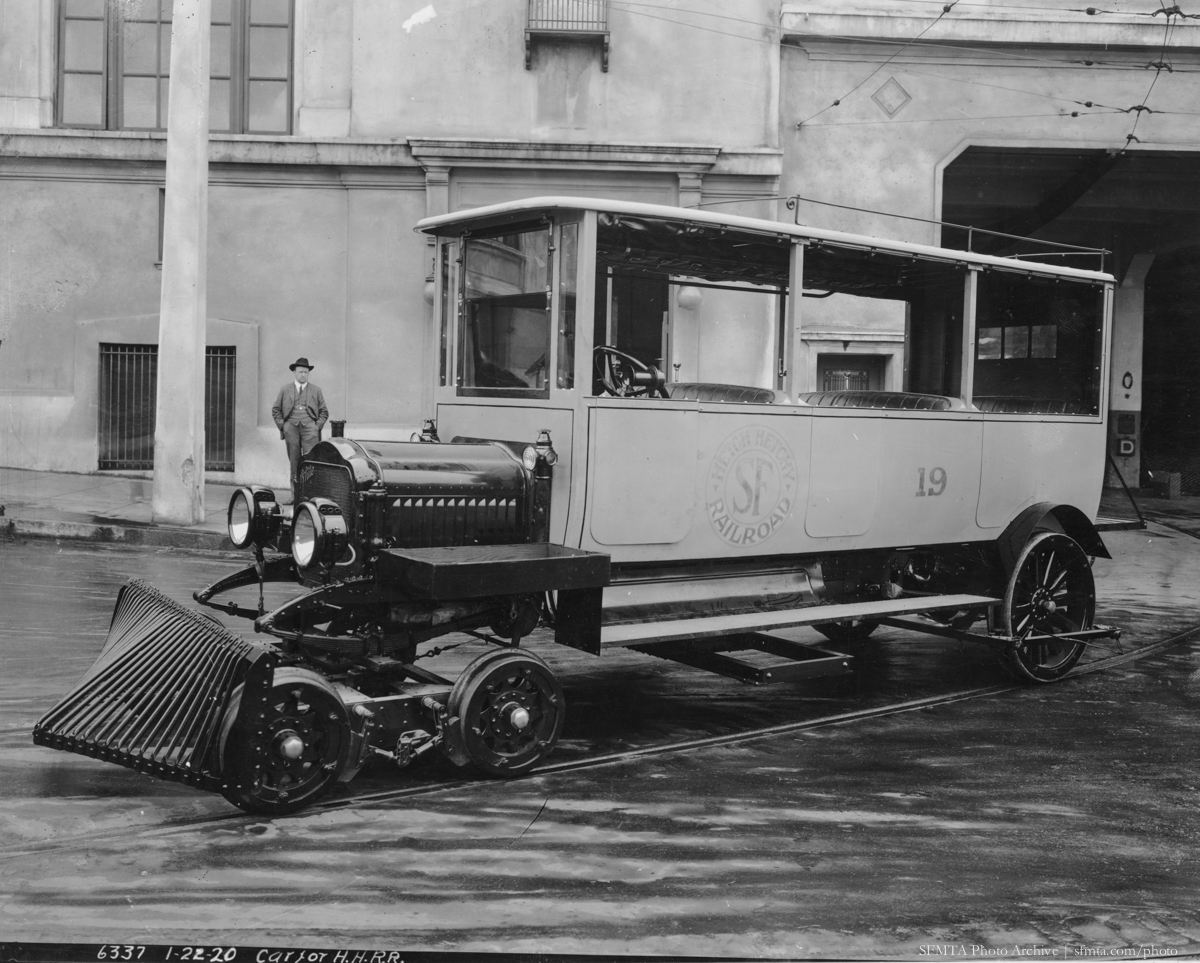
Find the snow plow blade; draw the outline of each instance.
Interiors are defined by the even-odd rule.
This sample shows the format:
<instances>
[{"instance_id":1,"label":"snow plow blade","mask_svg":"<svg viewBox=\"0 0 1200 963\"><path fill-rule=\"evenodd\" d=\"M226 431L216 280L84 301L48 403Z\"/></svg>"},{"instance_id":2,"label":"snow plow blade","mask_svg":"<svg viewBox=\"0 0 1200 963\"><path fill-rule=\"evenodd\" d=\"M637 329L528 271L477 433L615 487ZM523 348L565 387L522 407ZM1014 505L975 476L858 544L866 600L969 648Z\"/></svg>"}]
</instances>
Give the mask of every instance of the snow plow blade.
<instances>
[{"instance_id":1,"label":"snow plow blade","mask_svg":"<svg viewBox=\"0 0 1200 963\"><path fill-rule=\"evenodd\" d=\"M221 725L236 686L244 685L242 704L263 702L271 686L275 657L269 651L235 636L215 622L188 609L139 580L132 580L120 590L106 642L98 660L65 697L34 726L33 740L36 744L98 758L167 780L182 782L209 791L220 791L217 755Z\"/></svg>"}]
</instances>

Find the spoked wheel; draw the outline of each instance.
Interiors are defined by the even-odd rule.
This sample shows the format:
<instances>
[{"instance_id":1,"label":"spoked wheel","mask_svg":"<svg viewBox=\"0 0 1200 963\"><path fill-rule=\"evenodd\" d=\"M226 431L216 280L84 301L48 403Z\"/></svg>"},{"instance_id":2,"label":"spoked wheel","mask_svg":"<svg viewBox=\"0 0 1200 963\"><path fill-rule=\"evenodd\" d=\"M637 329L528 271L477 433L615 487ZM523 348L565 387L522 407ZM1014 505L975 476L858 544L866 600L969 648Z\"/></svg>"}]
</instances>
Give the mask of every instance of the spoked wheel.
<instances>
[{"instance_id":1,"label":"spoked wheel","mask_svg":"<svg viewBox=\"0 0 1200 963\"><path fill-rule=\"evenodd\" d=\"M844 644L862 641L871 635L878 626L877 622L866 620L854 619L818 624L813 626L817 631L831 641L838 644Z\"/></svg>"},{"instance_id":2,"label":"spoked wheel","mask_svg":"<svg viewBox=\"0 0 1200 963\"><path fill-rule=\"evenodd\" d=\"M471 762L486 774L501 777L514 777L528 772L550 754L561 732L565 715L562 689L546 664L534 655L519 651L501 650L487 653L469 664L455 683L449 698L449 713L458 736Z\"/></svg>"},{"instance_id":3,"label":"spoked wheel","mask_svg":"<svg viewBox=\"0 0 1200 963\"><path fill-rule=\"evenodd\" d=\"M1051 635L1091 628L1095 607L1094 581L1088 557L1073 539L1062 533L1042 533L1034 536L1026 545L1017 561L1006 590L1002 614L1003 627L1007 635L1019 638L1007 652L1009 663L1019 677L1035 682L1052 682L1062 678L1077 663L1085 648L1085 643L1077 640L1023 640L1026 635Z\"/></svg>"},{"instance_id":4,"label":"spoked wheel","mask_svg":"<svg viewBox=\"0 0 1200 963\"><path fill-rule=\"evenodd\" d=\"M298 811L324 794L344 767L349 741L348 711L330 683L319 675L306 669L287 667L276 670L265 708L265 719L240 718L243 687L235 689L220 732L219 760L224 798L248 813L282 815Z\"/></svg>"}]
</instances>

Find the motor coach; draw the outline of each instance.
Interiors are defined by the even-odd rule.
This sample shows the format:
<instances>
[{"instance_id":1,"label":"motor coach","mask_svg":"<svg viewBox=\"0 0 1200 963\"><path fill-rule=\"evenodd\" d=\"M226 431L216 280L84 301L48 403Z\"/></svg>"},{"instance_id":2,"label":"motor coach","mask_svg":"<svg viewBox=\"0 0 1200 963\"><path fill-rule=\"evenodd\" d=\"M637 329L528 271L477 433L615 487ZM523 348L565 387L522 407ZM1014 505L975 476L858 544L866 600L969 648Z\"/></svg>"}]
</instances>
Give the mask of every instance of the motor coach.
<instances>
[{"instance_id":1,"label":"motor coach","mask_svg":"<svg viewBox=\"0 0 1200 963\"><path fill-rule=\"evenodd\" d=\"M200 604L248 620L271 641L249 642L137 581L121 590L104 653L83 680L36 726L35 740L218 792L246 811L280 814L299 809L379 755L404 766L432 750L497 777L528 773L551 753L564 723L563 691L548 665L519 644L541 623L558 643L596 654L621 646L761 685L849 673L851 654L782 638L776 630L812 624L839 646L884 623L992 646L1018 677L1037 684L1062 678L1091 642L1118 634L1094 623L1093 558L1109 556L1094 524L1103 484L1112 277L1096 270L924 246L758 219L631 203L550 196L429 218L416 226L435 241L433 408L425 429L408 443L337 437L321 442L302 460L294 507L260 486L237 490L227 511L231 541L254 555L253 565L195 594ZM882 384L817 385L803 336L813 317L890 317L904 329L903 352ZM421 666L433 639L463 632L487 650L452 681ZM267 611L264 584L294 583L295 597Z\"/></svg>"}]
</instances>

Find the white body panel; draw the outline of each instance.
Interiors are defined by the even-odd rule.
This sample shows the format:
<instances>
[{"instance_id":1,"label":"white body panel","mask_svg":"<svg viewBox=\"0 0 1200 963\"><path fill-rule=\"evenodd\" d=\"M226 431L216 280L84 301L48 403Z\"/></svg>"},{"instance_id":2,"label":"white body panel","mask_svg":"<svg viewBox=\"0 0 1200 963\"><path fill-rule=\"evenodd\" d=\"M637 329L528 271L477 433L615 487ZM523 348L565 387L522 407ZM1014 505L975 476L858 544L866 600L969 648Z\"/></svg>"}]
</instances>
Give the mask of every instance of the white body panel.
<instances>
[{"instance_id":1,"label":"white body panel","mask_svg":"<svg viewBox=\"0 0 1200 963\"><path fill-rule=\"evenodd\" d=\"M611 555L613 562L662 562L785 556L995 540L1023 509L1040 502L1073 506L1094 519L1103 486L1107 408L1101 404L1095 414L1000 414L972 404L975 358L975 299L978 272L999 269L1086 283L1105 292L1095 378L1101 395L1107 382L1112 277L1100 273L878 239L719 214L578 198L539 198L428 219L417 228L451 239L474 219L518 218L540 212L580 225L573 349L573 384L551 382L545 398L467 397L451 376L433 390L440 436L447 440L457 435L533 443L541 429L549 429L560 460L554 470L550 526L551 541ZM591 396L598 211L723 226L784 238L791 244L791 285L802 289L803 245L831 242L963 266L961 384L938 411L816 406L793 400L813 387L788 374L789 395L770 403L668 400L663 398ZM452 257L447 277L439 277L435 299L456 319L446 326L448 357L458 356L461 318L442 287L458 290L460 270ZM780 344L786 358L802 327L799 299L790 299ZM562 266L555 260L554 315L562 309ZM549 347L548 371L559 370L560 337Z\"/></svg>"}]
</instances>

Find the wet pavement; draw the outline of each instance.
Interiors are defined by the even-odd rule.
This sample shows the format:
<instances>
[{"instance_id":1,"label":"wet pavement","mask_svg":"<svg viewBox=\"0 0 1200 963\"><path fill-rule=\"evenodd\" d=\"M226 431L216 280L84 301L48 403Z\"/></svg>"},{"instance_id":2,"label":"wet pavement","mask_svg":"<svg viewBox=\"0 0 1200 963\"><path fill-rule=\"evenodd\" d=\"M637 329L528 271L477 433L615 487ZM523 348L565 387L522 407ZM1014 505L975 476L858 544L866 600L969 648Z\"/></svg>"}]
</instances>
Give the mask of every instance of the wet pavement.
<instances>
[{"instance_id":1,"label":"wet pavement","mask_svg":"<svg viewBox=\"0 0 1200 963\"><path fill-rule=\"evenodd\" d=\"M887 716L504 782L477 780L441 761L405 773L375 765L306 814L267 821L240 814L221 798L86 758L31 745L32 723L90 667L104 639L116 590L129 577L143 577L176 599L244 564L239 557L20 540L0 542L0 940L139 942L569 953L861 958L1035 954L1045 958L1153 951L1162 955L1200 953L1200 715L1200 636L1141 659L1043 688L1016 687L988 651L885 628L857 651L857 678L756 688L628 651L594 658L534 637L528 646L551 663L567 691L568 721L553 764L983 689L991 694ZM1123 626L1127 653L1200 624L1200 539L1155 526L1149 531L1105 534L1116 560L1096 562L1098 619ZM431 660L428 667L450 675L483 647L473 642Z\"/></svg>"}]
</instances>

